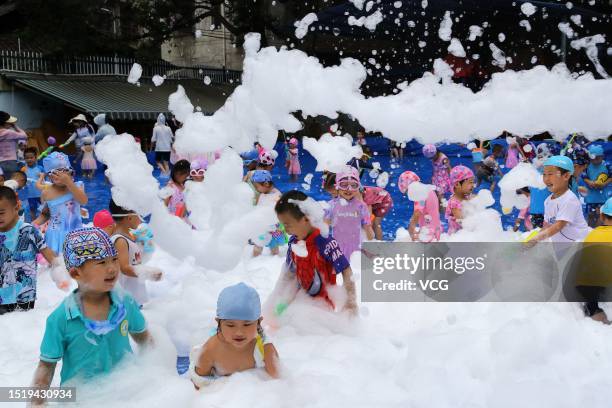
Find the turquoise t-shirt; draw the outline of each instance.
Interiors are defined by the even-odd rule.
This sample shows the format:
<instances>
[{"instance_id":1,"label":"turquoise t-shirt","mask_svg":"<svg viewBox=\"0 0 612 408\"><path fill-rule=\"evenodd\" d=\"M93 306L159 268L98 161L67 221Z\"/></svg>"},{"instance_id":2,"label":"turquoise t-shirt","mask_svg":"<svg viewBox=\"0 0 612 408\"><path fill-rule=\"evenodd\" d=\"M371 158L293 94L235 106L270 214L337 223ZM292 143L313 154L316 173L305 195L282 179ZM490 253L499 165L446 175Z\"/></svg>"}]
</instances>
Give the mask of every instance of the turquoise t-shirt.
<instances>
[{"instance_id":1,"label":"turquoise t-shirt","mask_svg":"<svg viewBox=\"0 0 612 408\"><path fill-rule=\"evenodd\" d=\"M593 164L589 164L583 177L594 181L602 174L608 174L608 170L605 161L597 165ZM595 189L588 187L588 193L585 199L585 203L604 203L606 200L606 195L604 189Z\"/></svg>"},{"instance_id":2,"label":"turquoise t-shirt","mask_svg":"<svg viewBox=\"0 0 612 408\"><path fill-rule=\"evenodd\" d=\"M120 313L122 308L126 311L125 316L113 330L103 335L98 335L87 329L85 323L88 319L81 314L80 299L77 289L68 296L51 314L47 319L45 332L42 342L40 360L53 363L62 360L61 381L62 385L73 378L77 377L85 380L111 371L120 361L126 353L132 353L128 333L143 333L146 329L146 323L138 305L130 295L117 289L113 289L109 294L111 299L111 304L108 317L109 322Z\"/></svg>"}]
</instances>

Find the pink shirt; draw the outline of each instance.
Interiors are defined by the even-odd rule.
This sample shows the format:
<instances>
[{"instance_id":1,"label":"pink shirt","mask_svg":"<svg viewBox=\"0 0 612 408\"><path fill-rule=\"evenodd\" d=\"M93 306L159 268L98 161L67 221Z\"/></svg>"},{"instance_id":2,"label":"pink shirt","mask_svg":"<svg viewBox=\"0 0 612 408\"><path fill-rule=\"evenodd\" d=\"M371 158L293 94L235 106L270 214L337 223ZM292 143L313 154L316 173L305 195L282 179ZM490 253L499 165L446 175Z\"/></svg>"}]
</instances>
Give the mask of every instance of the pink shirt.
<instances>
[{"instance_id":1,"label":"pink shirt","mask_svg":"<svg viewBox=\"0 0 612 408\"><path fill-rule=\"evenodd\" d=\"M20 140L27 140L27 134L22 130L18 128L10 129L0 128L0 162L5 161L17 160L17 142Z\"/></svg>"},{"instance_id":2,"label":"pink shirt","mask_svg":"<svg viewBox=\"0 0 612 408\"><path fill-rule=\"evenodd\" d=\"M363 197L363 201L368 205L378 204L382 203L389 194L387 191L380 187L367 186L369 187L364 188Z\"/></svg>"},{"instance_id":3,"label":"pink shirt","mask_svg":"<svg viewBox=\"0 0 612 408\"><path fill-rule=\"evenodd\" d=\"M446 218L448 222L448 234L452 234L458 231L462 228L461 224L458 221L453 215L452 210L457 209L462 210L462 201L457 198L454 194L448 202L448 204L445 213Z\"/></svg>"},{"instance_id":4,"label":"pink shirt","mask_svg":"<svg viewBox=\"0 0 612 408\"><path fill-rule=\"evenodd\" d=\"M439 206L439 201L435 191L430 191L426 200L424 201L419 201L414 203L414 210L420 212L418 223L421 230L422 241L426 242L430 242L434 240L439 240L441 232L441 226Z\"/></svg>"}]
</instances>

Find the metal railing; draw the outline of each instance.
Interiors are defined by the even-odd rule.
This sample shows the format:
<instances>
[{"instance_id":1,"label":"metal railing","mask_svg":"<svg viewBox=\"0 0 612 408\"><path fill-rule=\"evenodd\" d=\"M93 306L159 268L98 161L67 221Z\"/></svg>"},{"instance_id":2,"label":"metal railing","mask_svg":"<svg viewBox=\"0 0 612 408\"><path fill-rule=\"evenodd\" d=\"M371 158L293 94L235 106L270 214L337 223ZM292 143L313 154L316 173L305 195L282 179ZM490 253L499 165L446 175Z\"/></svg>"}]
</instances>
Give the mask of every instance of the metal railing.
<instances>
[{"instance_id":1,"label":"metal railing","mask_svg":"<svg viewBox=\"0 0 612 408\"><path fill-rule=\"evenodd\" d=\"M71 57L49 57L37 52L0 50L0 71L23 73L36 73L62 75L101 76L127 76L134 63L139 63L143 69L142 77L150 78L156 75L165 76L169 79L197 79L202 80L207 77L214 83L231 83L236 84L240 82L242 72L223 68L213 68L205 66L179 67L163 60L144 63L140 62L133 58L105 56Z\"/></svg>"}]
</instances>

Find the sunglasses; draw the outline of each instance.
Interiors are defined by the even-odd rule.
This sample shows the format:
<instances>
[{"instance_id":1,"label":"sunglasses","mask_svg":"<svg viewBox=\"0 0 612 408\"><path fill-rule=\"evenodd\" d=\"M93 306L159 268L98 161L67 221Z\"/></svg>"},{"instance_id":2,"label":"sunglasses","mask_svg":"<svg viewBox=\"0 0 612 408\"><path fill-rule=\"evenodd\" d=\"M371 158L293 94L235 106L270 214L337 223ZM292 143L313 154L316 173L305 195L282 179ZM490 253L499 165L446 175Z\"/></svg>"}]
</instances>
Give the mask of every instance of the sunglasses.
<instances>
[{"instance_id":1,"label":"sunglasses","mask_svg":"<svg viewBox=\"0 0 612 408\"><path fill-rule=\"evenodd\" d=\"M192 169L194 170L190 170L190 176L193 177L203 177L205 174L206 170L202 169Z\"/></svg>"},{"instance_id":2,"label":"sunglasses","mask_svg":"<svg viewBox=\"0 0 612 408\"><path fill-rule=\"evenodd\" d=\"M351 191L358 191L360 186L360 183L355 181L340 181L337 186L338 190Z\"/></svg>"}]
</instances>

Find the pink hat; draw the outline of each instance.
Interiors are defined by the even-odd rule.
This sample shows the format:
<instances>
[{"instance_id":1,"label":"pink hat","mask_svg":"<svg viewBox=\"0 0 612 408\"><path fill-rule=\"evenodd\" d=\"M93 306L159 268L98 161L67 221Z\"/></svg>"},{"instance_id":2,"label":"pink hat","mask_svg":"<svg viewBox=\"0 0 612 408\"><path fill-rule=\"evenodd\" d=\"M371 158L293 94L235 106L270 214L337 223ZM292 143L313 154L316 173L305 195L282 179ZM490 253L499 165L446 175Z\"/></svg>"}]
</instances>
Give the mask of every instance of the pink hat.
<instances>
[{"instance_id":1,"label":"pink hat","mask_svg":"<svg viewBox=\"0 0 612 408\"><path fill-rule=\"evenodd\" d=\"M452 168L450 172L450 177L451 185L453 186L457 183L465 180L470 178L474 178L474 174L472 170L464 165L459 165Z\"/></svg>"},{"instance_id":2,"label":"pink hat","mask_svg":"<svg viewBox=\"0 0 612 408\"><path fill-rule=\"evenodd\" d=\"M337 189L341 189L339 184L344 181L353 181L360 185L360 181L359 172L355 167L350 166L346 166L341 172L337 173L336 178L336 182L335 184Z\"/></svg>"},{"instance_id":3,"label":"pink hat","mask_svg":"<svg viewBox=\"0 0 612 408\"><path fill-rule=\"evenodd\" d=\"M298 144L298 140L294 137L290 139L289 142L290 145L296 145Z\"/></svg>"},{"instance_id":4,"label":"pink hat","mask_svg":"<svg viewBox=\"0 0 612 408\"><path fill-rule=\"evenodd\" d=\"M105 228L114 224L114 221L111 214L108 210L101 210L94 214L93 221L94 226L101 229Z\"/></svg>"},{"instance_id":5,"label":"pink hat","mask_svg":"<svg viewBox=\"0 0 612 408\"><path fill-rule=\"evenodd\" d=\"M398 185L399 189L402 194L406 194L408 190L409 185L414 182L418 182L420 181L420 177L415 173L411 171L405 171L399 176Z\"/></svg>"},{"instance_id":6,"label":"pink hat","mask_svg":"<svg viewBox=\"0 0 612 408\"><path fill-rule=\"evenodd\" d=\"M265 152L260 153L258 158L258 162L263 165L266 166L270 165L274 165L275 163L276 154L271 153L273 152L263 151Z\"/></svg>"},{"instance_id":7,"label":"pink hat","mask_svg":"<svg viewBox=\"0 0 612 408\"><path fill-rule=\"evenodd\" d=\"M437 152L437 149L435 145L431 144L425 144L422 149L423 155L427 158L433 158Z\"/></svg>"}]
</instances>

